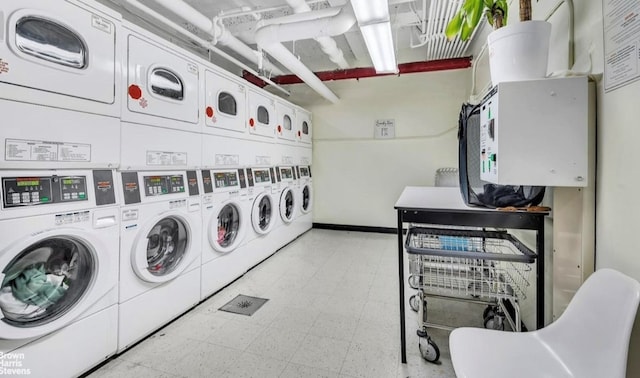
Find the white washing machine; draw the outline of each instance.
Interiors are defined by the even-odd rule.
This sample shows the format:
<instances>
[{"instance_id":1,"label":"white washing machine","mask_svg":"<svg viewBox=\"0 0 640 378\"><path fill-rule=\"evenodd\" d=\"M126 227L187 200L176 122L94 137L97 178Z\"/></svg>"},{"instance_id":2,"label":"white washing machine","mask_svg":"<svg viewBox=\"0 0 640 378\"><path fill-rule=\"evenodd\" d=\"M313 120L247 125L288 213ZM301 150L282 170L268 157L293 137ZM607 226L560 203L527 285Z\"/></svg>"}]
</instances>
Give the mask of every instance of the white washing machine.
<instances>
[{"instance_id":1,"label":"white washing machine","mask_svg":"<svg viewBox=\"0 0 640 378\"><path fill-rule=\"evenodd\" d=\"M202 132L206 134L237 138L244 138L247 134L248 127L246 110L247 104L247 92L246 83L236 76L220 69L214 71L213 67L209 67L205 69L204 78L204 107L205 120Z\"/></svg>"},{"instance_id":2,"label":"white washing machine","mask_svg":"<svg viewBox=\"0 0 640 378\"><path fill-rule=\"evenodd\" d=\"M122 121L143 124L196 133L200 133L199 112L200 68L197 58L187 51L174 46L169 47L168 42L128 22L123 22L123 46L126 50L126 58L124 79L126 90L126 101L123 100Z\"/></svg>"},{"instance_id":3,"label":"white washing machine","mask_svg":"<svg viewBox=\"0 0 640 378\"><path fill-rule=\"evenodd\" d=\"M297 204L295 166L290 165L275 167L276 180L276 184L272 190L277 207L276 223L272 232L276 251L293 240L298 236L292 222L296 218Z\"/></svg>"},{"instance_id":4,"label":"white washing machine","mask_svg":"<svg viewBox=\"0 0 640 378\"><path fill-rule=\"evenodd\" d=\"M250 208L246 177L246 172L244 168L217 168L202 170L203 192L203 214L202 221L203 225L202 246L201 300L206 298L245 273L251 263L245 247L247 230L250 226L250 219L249 212Z\"/></svg>"},{"instance_id":5,"label":"white washing machine","mask_svg":"<svg viewBox=\"0 0 640 378\"><path fill-rule=\"evenodd\" d=\"M123 196L123 204L121 208L120 259L120 277L118 351L122 351L198 303L200 298L201 226L201 202L196 171L120 171L121 189Z\"/></svg>"},{"instance_id":6,"label":"white washing machine","mask_svg":"<svg viewBox=\"0 0 640 378\"><path fill-rule=\"evenodd\" d=\"M261 166L263 167L254 167L246 169L248 181L250 210L250 220L251 226L246 238L248 251L250 256L250 265L254 266L274 253L277 249L276 240L270 233L275 227L279 213L278 205L272 193L272 188L276 184L275 171L273 167Z\"/></svg>"},{"instance_id":7,"label":"white washing machine","mask_svg":"<svg viewBox=\"0 0 640 378\"><path fill-rule=\"evenodd\" d=\"M298 206L293 223L296 231L297 237L312 228L313 189L312 174L310 165L300 165L295 167L298 177L297 188Z\"/></svg>"},{"instance_id":8,"label":"white washing machine","mask_svg":"<svg viewBox=\"0 0 640 378\"><path fill-rule=\"evenodd\" d=\"M117 310L118 280L119 214L115 193L114 170L40 170L18 171L0 170L0 179L2 183L0 219L0 265L2 269L0 295L0 350L3 374L45 377L58 376L63 377L78 376L116 353L118 317Z\"/></svg>"},{"instance_id":9,"label":"white washing machine","mask_svg":"<svg viewBox=\"0 0 640 378\"><path fill-rule=\"evenodd\" d=\"M74 0L56 1L22 0L2 1L0 13L0 98L43 106L77 110L83 112L113 116L120 116L120 56L116 48L116 37L120 31L121 16L104 6L92 1ZM63 113L39 119L50 122L56 118L64 118ZM4 119L16 119L11 116ZM85 127L92 125L85 122ZM44 139L54 141L59 139Z\"/></svg>"}]
</instances>

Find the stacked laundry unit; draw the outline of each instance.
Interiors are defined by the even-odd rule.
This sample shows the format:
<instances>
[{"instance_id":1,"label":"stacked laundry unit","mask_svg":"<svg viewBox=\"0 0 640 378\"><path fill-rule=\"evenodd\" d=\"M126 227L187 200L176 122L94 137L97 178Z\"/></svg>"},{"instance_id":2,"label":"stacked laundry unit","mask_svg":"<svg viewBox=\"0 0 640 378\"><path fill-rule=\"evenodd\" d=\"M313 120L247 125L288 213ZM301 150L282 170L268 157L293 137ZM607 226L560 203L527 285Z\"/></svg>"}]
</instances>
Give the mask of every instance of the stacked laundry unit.
<instances>
[{"instance_id":1,"label":"stacked laundry unit","mask_svg":"<svg viewBox=\"0 0 640 378\"><path fill-rule=\"evenodd\" d=\"M0 268L2 272L0 288L0 353L9 365L3 364L3 374L42 376L77 376L117 352L117 328L119 211L114 179L119 158L120 132L120 56L115 44L120 28L120 15L90 1L3 1L0 11L0 110L2 115L0 173Z\"/></svg>"},{"instance_id":2,"label":"stacked laundry unit","mask_svg":"<svg viewBox=\"0 0 640 378\"><path fill-rule=\"evenodd\" d=\"M311 171L312 157L312 117L311 113L301 108L298 108L297 115L297 123L298 127L297 134L298 142L295 155L296 172L298 177L297 187L298 201L298 210L295 214L294 225L297 236L311 229L312 225L313 191L312 170Z\"/></svg>"},{"instance_id":3,"label":"stacked laundry unit","mask_svg":"<svg viewBox=\"0 0 640 378\"><path fill-rule=\"evenodd\" d=\"M246 108L247 100L247 87L240 79L214 67L209 67L205 72L205 78L203 86L205 119L202 128L203 169L202 174L204 186L203 195L203 219L201 299L206 298L243 274L251 266L245 246L245 237L250 226L250 207L246 168L250 163L251 146L248 140Z\"/></svg>"},{"instance_id":4,"label":"stacked laundry unit","mask_svg":"<svg viewBox=\"0 0 640 378\"><path fill-rule=\"evenodd\" d=\"M197 172L202 162L199 103L201 69L197 59L184 50L167 46L166 42L127 22L123 22L121 47L126 58L124 65L123 80L126 96L123 100L121 130L121 153L118 192L122 195L120 246L120 281L118 351L122 351L198 303L200 299L200 272L202 233L201 190Z\"/></svg>"}]
</instances>

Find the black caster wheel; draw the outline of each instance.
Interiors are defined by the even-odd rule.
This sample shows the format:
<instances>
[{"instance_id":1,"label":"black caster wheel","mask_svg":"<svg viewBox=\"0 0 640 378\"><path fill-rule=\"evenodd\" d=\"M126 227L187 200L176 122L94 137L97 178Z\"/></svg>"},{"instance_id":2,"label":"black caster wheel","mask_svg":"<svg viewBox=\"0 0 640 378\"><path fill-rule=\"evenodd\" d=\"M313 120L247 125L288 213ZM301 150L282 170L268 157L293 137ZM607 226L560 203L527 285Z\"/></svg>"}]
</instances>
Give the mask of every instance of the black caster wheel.
<instances>
[{"instance_id":1,"label":"black caster wheel","mask_svg":"<svg viewBox=\"0 0 640 378\"><path fill-rule=\"evenodd\" d=\"M484 327L488 329L498 330L502 330L502 332L505 328L504 323L504 319L500 316L494 314L490 314L490 316L487 316L484 320Z\"/></svg>"},{"instance_id":2,"label":"black caster wheel","mask_svg":"<svg viewBox=\"0 0 640 378\"><path fill-rule=\"evenodd\" d=\"M437 346L431 339L427 337L428 338L419 338L419 349L422 357L427 361L432 363L437 362L440 356L440 352Z\"/></svg>"}]
</instances>

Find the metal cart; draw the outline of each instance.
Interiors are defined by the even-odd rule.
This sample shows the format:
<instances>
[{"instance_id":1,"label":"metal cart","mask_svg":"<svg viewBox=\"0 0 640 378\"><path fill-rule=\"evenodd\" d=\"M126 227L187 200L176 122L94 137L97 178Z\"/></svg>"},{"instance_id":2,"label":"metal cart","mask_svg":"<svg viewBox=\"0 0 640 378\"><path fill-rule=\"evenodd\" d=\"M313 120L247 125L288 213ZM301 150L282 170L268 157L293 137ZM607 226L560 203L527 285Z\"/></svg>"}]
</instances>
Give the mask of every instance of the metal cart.
<instances>
[{"instance_id":1,"label":"metal cart","mask_svg":"<svg viewBox=\"0 0 640 378\"><path fill-rule=\"evenodd\" d=\"M408 231L405 246L409 259L409 284L419 292L410 299L410 306L418 312L418 324L419 348L423 358L431 362L438 361L440 353L436 343L428 335L427 328L431 327L451 330L451 326L427 323L427 297L436 297L487 304L482 314L485 328L504 330L505 319L513 330L518 332L522 330L518 301L525 298L532 266L536 258L536 254L514 237L505 231L466 230L423 227L412 227Z\"/></svg>"}]
</instances>

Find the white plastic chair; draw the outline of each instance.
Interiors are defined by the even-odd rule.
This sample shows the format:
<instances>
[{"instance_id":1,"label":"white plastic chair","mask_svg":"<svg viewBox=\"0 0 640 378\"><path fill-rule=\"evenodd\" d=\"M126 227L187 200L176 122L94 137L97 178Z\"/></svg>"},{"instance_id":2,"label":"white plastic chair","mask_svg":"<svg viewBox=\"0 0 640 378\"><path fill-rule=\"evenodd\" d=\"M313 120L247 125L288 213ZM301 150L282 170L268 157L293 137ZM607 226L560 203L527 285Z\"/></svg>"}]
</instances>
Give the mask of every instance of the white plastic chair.
<instances>
[{"instance_id":1,"label":"white plastic chair","mask_svg":"<svg viewBox=\"0 0 640 378\"><path fill-rule=\"evenodd\" d=\"M564 312L556 321L544 328L533 332L517 333L475 328L457 328L450 335L450 349L453 366L459 378L474 377L509 378L520 377L578 377L582 378L625 377L629 342L640 298L640 283L617 271L610 269L600 269L591 275L579 289Z\"/></svg>"}]
</instances>

